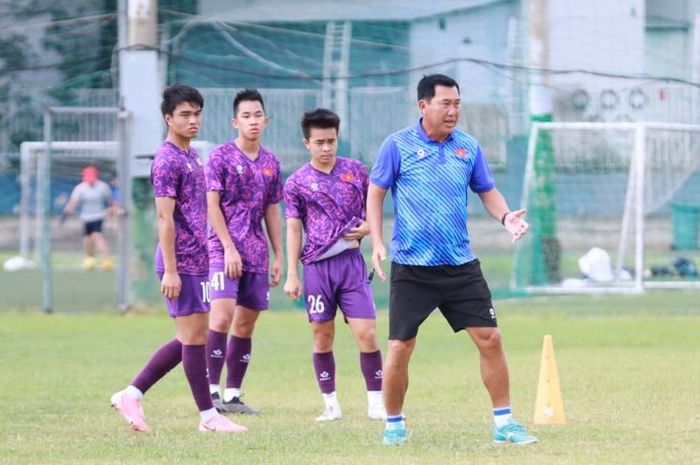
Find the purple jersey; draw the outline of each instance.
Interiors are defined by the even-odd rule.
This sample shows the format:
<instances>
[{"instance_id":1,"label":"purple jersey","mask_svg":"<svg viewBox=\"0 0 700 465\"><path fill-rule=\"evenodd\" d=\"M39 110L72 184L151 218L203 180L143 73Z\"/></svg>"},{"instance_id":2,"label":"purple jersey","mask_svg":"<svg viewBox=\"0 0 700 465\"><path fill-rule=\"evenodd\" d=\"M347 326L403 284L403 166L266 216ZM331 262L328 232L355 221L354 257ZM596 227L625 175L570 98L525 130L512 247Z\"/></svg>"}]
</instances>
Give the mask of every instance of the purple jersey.
<instances>
[{"instance_id":1,"label":"purple jersey","mask_svg":"<svg viewBox=\"0 0 700 465\"><path fill-rule=\"evenodd\" d=\"M206 183L202 163L195 149L186 151L165 140L156 152L151 169L151 182L153 186L154 197L165 197L174 198L176 202L173 216L175 228L175 248L177 273L187 275L208 275L208 261L206 231L207 222ZM155 268L158 273L164 272L164 265L160 243L156 251Z\"/></svg>"},{"instance_id":2,"label":"purple jersey","mask_svg":"<svg viewBox=\"0 0 700 465\"><path fill-rule=\"evenodd\" d=\"M285 185L285 214L287 218L300 218L307 237L300 258L304 265L312 262L337 241L351 228L356 226L365 216L365 208L368 186L368 172L362 163L353 159L338 157L334 166L329 174L317 170L309 162L290 175Z\"/></svg>"},{"instance_id":3,"label":"purple jersey","mask_svg":"<svg viewBox=\"0 0 700 465\"><path fill-rule=\"evenodd\" d=\"M220 192L220 206L230 235L241 257L244 271L268 274L268 248L262 225L262 221L267 207L280 201L282 197L282 187L280 163L274 154L262 147L256 160L250 159L231 141L217 147L211 152L206 165L207 190ZM208 243L211 264L219 264L224 262L224 253L222 243L210 227Z\"/></svg>"}]
</instances>

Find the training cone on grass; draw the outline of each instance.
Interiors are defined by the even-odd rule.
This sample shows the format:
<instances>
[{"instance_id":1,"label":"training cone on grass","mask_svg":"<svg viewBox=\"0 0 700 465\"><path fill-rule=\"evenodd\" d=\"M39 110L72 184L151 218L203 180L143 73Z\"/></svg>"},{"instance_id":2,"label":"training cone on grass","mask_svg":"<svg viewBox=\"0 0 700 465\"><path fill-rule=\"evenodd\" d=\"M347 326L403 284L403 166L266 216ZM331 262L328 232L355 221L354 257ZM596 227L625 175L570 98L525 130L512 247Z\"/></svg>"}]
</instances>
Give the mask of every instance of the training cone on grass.
<instances>
[{"instance_id":1,"label":"training cone on grass","mask_svg":"<svg viewBox=\"0 0 700 465\"><path fill-rule=\"evenodd\" d=\"M566 423L555 356L552 339L551 335L544 335L541 360L533 424L562 424Z\"/></svg>"}]
</instances>

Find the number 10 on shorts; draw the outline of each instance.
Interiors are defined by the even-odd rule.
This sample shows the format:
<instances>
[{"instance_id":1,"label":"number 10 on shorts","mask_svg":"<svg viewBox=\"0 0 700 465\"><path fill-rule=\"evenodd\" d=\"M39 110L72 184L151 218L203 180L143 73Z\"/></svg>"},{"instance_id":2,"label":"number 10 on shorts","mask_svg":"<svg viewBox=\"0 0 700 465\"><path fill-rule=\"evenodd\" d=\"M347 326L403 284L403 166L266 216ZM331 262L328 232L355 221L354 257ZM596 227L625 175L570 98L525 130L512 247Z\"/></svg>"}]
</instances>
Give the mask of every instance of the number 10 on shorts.
<instances>
[{"instance_id":1,"label":"number 10 on shorts","mask_svg":"<svg viewBox=\"0 0 700 465\"><path fill-rule=\"evenodd\" d=\"M325 308L324 304L321 298L321 295L310 295L307 297L308 309L309 314L320 314L324 312Z\"/></svg>"}]
</instances>

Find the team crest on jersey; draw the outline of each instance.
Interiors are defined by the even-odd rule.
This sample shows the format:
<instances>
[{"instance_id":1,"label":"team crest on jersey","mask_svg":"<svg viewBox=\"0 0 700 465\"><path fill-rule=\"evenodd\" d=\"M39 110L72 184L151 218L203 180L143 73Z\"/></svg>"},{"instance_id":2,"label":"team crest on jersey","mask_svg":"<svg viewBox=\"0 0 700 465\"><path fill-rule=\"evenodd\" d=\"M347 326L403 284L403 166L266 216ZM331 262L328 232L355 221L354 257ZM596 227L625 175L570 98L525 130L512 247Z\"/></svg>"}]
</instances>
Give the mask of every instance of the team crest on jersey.
<instances>
[{"instance_id":1,"label":"team crest on jersey","mask_svg":"<svg viewBox=\"0 0 700 465\"><path fill-rule=\"evenodd\" d=\"M426 153L424 149L420 148L419 150L418 148L417 155L420 160L426 156Z\"/></svg>"},{"instance_id":2,"label":"team crest on jersey","mask_svg":"<svg viewBox=\"0 0 700 465\"><path fill-rule=\"evenodd\" d=\"M318 191L319 187L319 186L316 182L312 183L310 187L311 187L312 191Z\"/></svg>"},{"instance_id":3,"label":"team crest on jersey","mask_svg":"<svg viewBox=\"0 0 700 465\"><path fill-rule=\"evenodd\" d=\"M272 168L266 167L265 166L262 170L263 175L270 177L273 176L274 172Z\"/></svg>"},{"instance_id":4,"label":"team crest on jersey","mask_svg":"<svg viewBox=\"0 0 700 465\"><path fill-rule=\"evenodd\" d=\"M457 148L455 151L455 155L460 158L464 158L467 157L468 153L468 151L464 148Z\"/></svg>"},{"instance_id":5,"label":"team crest on jersey","mask_svg":"<svg viewBox=\"0 0 700 465\"><path fill-rule=\"evenodd\" d=\"M236 168L238 174L242 174L244 169L242 165L237 165Z\"/></svg>"},{"instance_id":6,"label":"team crest on jersey","mask_svg":"<svg viewBox=\"0 0 700 465\"><path fill-rule=\"evenodd\" d=\"M353 173L351 172L346 172L341 175L341 179L346 182L351 182L355 180L355 177Z\"/></svg>"}]
</instances>

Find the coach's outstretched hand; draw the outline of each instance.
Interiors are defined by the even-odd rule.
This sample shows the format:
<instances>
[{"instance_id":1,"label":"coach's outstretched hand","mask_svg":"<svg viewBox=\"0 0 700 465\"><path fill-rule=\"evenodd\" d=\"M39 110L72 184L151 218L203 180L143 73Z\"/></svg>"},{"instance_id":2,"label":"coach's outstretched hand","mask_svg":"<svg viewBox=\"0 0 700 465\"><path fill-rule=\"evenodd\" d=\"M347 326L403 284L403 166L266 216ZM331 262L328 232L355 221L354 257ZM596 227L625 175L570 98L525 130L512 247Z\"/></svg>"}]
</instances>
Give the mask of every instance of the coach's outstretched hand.
<instances>
[{"instance_id":1,"label":"coach's outstretched hand","mask_svg":"<svg viewBox=\"0 0 700 465\"><path fill-rule=\"evenodd\" d=\"M382 281L386 281L386 276L381 267L381 263L386 260L386 247L382 244L374 245L372 255L372 262L374 270L377 275Z\"/></svg>"},{"instance_id":2,"label":"coach's outstretched hand","mask_svg":"<svg viewBox=\"0 0 700 465\"><path fill-rule=\"evenodd\" d=\"M527 232L529 228L529 224L523 219L526 212L526 209L521 209L507 214L505 218L504 225L507 231L511 234L513 243L514 242L522 238Z\"/></svg>"}]
</instances>

